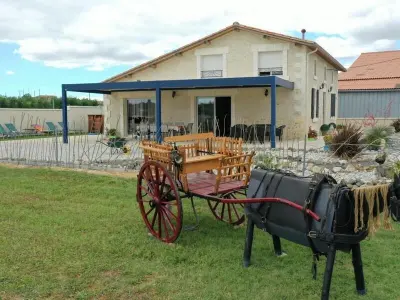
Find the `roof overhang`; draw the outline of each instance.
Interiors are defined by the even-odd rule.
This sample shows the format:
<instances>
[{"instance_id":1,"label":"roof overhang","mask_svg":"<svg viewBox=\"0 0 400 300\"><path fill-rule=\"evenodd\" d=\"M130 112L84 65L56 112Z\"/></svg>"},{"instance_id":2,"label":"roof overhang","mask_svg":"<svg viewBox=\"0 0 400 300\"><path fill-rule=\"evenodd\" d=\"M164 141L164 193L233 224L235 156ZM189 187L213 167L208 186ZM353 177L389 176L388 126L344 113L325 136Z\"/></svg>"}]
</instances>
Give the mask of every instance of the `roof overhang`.
<instances>
[{"instance_id":1,"label":"roof overhang","mask_svg":"<svg viewBox=\"0 0 400 300\"><path fill-rule=\"evenodd\" d=\"M258 77L248 77L226 78L198 79L176 80L139 81L125 82L111 82L72 84L63 84L62 89L66 91L75 92L95 93L104 94L110 94L114 92L141 91L154 90L170 90L205 89L239 88L262 87L266 87L274 85L278 87L282 87L294 90L294 83L276 76L260 76Z\"/></svg>"}]
</instances>

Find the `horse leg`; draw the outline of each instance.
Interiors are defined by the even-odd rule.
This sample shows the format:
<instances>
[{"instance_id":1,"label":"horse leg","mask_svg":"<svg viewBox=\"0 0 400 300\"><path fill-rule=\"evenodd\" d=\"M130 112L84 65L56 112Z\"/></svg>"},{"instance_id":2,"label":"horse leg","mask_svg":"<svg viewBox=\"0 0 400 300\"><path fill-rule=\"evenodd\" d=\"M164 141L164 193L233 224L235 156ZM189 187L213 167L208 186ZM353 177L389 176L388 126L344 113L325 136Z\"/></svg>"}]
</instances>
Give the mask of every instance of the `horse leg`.
<instances>
[{"instance_id":1,"label":"horse leg","mask_svg":"<svg viewBox=\"0 0 400 300\"><path fill-rule=\"evenodd\" d=\"M279 257L285 255L285 254L282 250L281 246L281 242L280 237L276 235L272 235L274 248L275 255Z\"/></svg>"},{"instance_id":2,"label":"horse leg","mask_svg":"<svg viewBox=\"0 0 400 300\"><path fill-rule=\"evenodd\" d=\"M254 226L254 222L250 219L252 218L246 218L248 219L247 226L245 244L244 255L243 260L243 264L246 269L250 264L250 262L252 247L253 240Z\"/></svg>"},{"instance_id":3,"label":"horse leg","mask_svg":"<svg viewBox=\"0 0 400 300\"><path fill-rule=\"evenodd\" d=\"M352 245L352 250L351 248L352 254L352 261L354 269L355 278L356 284L356 288L359 295L365 295L366 293L365 283L363 270L361 254L361 248L359 242L358 244Z\"/></svg>"},{"instance_id":4,"label":"horse leg","mask_svg":"<svg viewBox=\"0 0 400 300\"><path fill-rule=\"evenodd\" d=\"M324 277L322 291L321 300L328 300L329 298L330 287L331 283L336 254L336 249L334 244L332 244L329 249L327 257L325 273L324 272Z\"/></svg>"}]
</instances>

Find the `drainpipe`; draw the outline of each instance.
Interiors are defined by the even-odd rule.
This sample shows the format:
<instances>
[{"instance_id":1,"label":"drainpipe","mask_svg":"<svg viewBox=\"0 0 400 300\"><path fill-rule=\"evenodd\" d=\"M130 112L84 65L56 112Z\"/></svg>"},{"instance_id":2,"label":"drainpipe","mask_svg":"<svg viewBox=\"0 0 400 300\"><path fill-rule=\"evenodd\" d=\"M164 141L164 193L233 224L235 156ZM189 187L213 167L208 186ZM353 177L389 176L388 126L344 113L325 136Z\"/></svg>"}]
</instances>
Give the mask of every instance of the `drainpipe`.
<instances>
[{"instance_id":1,"label":"drainpipe","mask_svg":"<svg viewBox=\"0 0 400 300\"><path fill-rule=\"evenodd\" d=\"M306 79L305 96L305 104L306 120L307 118L307 106L308 88L308 64L309 56L312 54L317 52L318 50L318 48L316 48L312 51L307 53L306 56ZM308 128L306 122L306 127L305 129L307 133Z\"/></svg>"}]
</instances>

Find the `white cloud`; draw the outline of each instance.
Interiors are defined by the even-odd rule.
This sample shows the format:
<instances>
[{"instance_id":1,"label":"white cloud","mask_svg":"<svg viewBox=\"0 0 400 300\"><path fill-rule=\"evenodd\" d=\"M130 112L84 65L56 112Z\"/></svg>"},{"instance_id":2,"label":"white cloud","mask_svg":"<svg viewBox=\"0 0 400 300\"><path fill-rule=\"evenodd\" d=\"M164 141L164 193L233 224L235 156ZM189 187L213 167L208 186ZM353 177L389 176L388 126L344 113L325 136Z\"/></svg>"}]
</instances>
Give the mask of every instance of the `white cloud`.
<instances>
[{"instance_id":1,"label":"white cloud","mask_svg":"<svg viewBox=\"0 0 400 300\"><path fill-rule=\"evenodd\" d=\"M15 72L10 70L8 70L7 72L6 70L6 75L9 75L10 76L15 74Z\"/></svg>"},{"instance_id":2,"label":"white cloud","mask_svg":"<svg viewBox=\"0 0 400 300\"><path fill-rule=\"evenodd\" d=\"M205 0L195 3L182 0L148 0L139 2L128 0L91 0L81 1L59 0L55 6L53 0L20 0L16 1L0 0L0 10L2 14L0 21L0 42L13 42L19 45L16 53L25 59L58 68L71 68L84 67L90 70L99 71L105 68L118 65L132 66L162 54L236 22L284 34L306 28L308 33L323 34L316 40L337 58L357 57L363 51L385 50L395 47L395 41L400 35L400 0L352 0L337 0L326 5L317 0L302 1L292 0L283 0L273 3L262 0L247 0L245 6L237 0Z\"/></svg>"}]
</instances>

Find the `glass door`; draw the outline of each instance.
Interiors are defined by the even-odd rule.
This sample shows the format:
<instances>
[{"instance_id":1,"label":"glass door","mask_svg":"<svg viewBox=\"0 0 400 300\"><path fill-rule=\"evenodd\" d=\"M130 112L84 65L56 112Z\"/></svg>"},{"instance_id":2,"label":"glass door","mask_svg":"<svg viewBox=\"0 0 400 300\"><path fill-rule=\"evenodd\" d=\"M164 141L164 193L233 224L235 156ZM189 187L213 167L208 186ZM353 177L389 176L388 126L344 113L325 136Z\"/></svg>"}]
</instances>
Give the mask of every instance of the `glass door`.
<instances>
[{"instance_id":1,"label":"glass door","mask_svg":"<svg viewBox=\"0 0 400 300\"><path fill-rule=\"evenodd\" d=\"M198 97L197 100L197 114L198 132L200 133L209 132L213 132L214 134L215 126L215 98L213 97Z\"/></svg>"},{"instance_id":2,"label":"glass door","mask_svg":"<svg viewBox=\"0 0 400 300\"><path fill-rule=\"evenodd\" d=\"M142 124L151 125L155 123L155 99L127 99L127 108L128 130L128 134L136 133L139 128L139 125Z\"/></svg>"}]
</instances>

